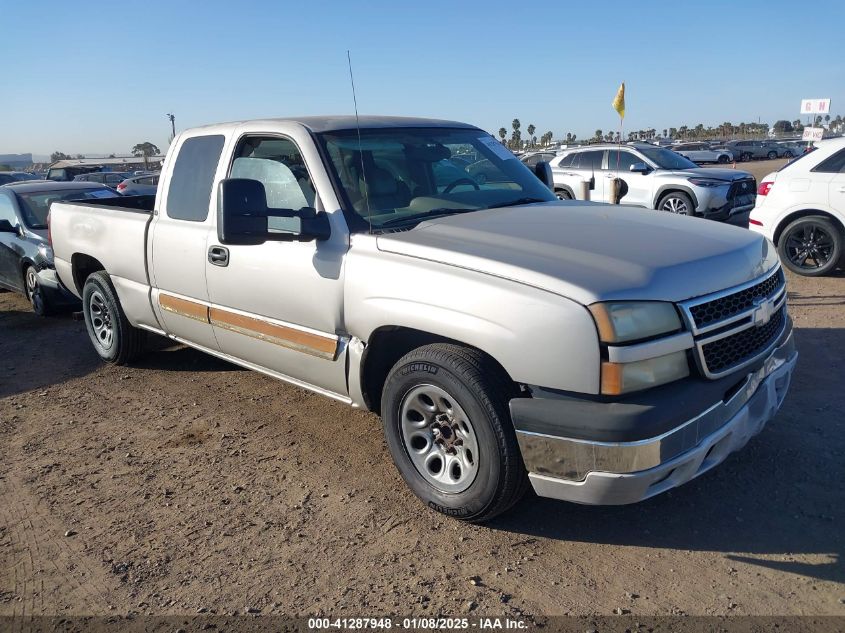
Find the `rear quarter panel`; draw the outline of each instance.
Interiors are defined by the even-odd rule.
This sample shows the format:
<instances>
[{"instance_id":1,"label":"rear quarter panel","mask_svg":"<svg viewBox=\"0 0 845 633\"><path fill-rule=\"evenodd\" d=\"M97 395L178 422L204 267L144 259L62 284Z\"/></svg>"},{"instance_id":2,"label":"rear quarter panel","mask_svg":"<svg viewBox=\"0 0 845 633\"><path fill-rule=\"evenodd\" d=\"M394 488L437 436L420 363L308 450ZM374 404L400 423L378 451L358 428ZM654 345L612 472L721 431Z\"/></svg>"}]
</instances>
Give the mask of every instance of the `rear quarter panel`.
<instances>
[{"instance_id":1,"label":"rear quarter panel","mask_svg":"<svg viewBox=\"0 0 845 633\"><path fill-rule=\"evenodd\" d=\"M149 287L145 252L147 227L152 217L150 213L81 204L63 203L53 203L50 212L50 224L56 269L62 283L81 299L83 280L74 278L74 259L84 255L93 258L99 262L110 276L129 320L133 325L146 324L159 327L149 303Z\"/></svg>"}]
</instances>

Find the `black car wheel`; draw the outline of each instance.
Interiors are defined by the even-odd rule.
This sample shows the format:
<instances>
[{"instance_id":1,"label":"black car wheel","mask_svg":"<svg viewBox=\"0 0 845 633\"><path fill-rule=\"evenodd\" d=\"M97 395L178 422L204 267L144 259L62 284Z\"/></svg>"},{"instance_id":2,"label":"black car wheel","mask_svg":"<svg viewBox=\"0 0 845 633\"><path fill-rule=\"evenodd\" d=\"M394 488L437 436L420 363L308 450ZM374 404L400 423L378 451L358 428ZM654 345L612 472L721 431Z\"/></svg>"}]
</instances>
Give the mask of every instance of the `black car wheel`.
<instances>
[{"instance_id":1,"label":"black car wheel","mask_svg":"<svg viewBox=\"0 0 845 633\"><path fill-rule=\"evenodd\" d=\"M740 159L742 162L746 162L751 160L752 158L752 154L747 152L744 152L740 154Z\"/></svg>"},{"instance_id":2,"label":"black car wheel","mask_svg":"<svg viewBox=\"0 0 845 633\"><path fill-rule=\"evenodd\" d=\"M146 337L146 333L130 324L119 302L116 292L108 275L104 270L90 274L83 287L83 312L87 330L95 349L101 358L107 362L119 365L127 364L143 351Z\"/></svg>"},{"instance_id":3,"label":"black car wheel","mask_svg":"<svg viewBox=\"0 0 845 633\"><path fill-rule=\"evenodd\" d=\"M560 188L555 189L555 194L559 200L572 200L573 196L571 192L566 189Z\"/></svg>"},{"instance_id":4,"label":"black car wheel","mask_svg":"<svg viewBox=\"0 0 845 633\"><path fill-rule=\"evenodd\" d=\"M717 162L720 164L727 164L729 161L729 157L725 154L720 154L718 157Z\"/></svg>"},{"instance_id":5,"label":"black car wheel","mask_svg":"<svg viewBox=\"0 0 845 633\"><path fill-rule=\"evenodd\" d=\"M788 150L784 152L783 157L786 158L793 158L794 156L793 152L790 150Z\"/></svg>"},{"instance_id":6,"label":"black car wheel","mask_svg":"<svg viewBox=\"0 0 845 633\"><path fill-rule=\"evenodd\" d=\"M769 160L773 160L779 157L776 151L770 151L769 153L768 151L767 157Z\"/></svg>"},{"instance_id":7,"label":"black car wheel","mask_svg":"<svg viewBox=\"0 0 845 633\"><path fill-rule=\"evenodd\" d=\"M478 350L451 344L431 344L413 350L400 359L389 373L382 395L381 410L387 444L397 468L411 490L432 509L461 520L476 522L486 521L507 510L525 493L528 480L509 415L508 402L515 394L514 386L498 365Z\"/></svg>"},{"instance_id":8,"label":"black car wheel","mask_svg":"<svg viewBox=\"0 0 845 633\"><path fill-rule=\"evenodd\" d=\"M53 308L46 298L42 289L39 284L37 272L34 266L30 265L25 268L24 274L25 288L26 296L30 303L35 314L39 316L48 316L54 312Z\"/></svg>"},{"instance_id":9,"label":"black car wheel","mask_svg":"<svg viewBox=\"0 0 845 633\"><path fill-rule=\"evenodd\" d=\"M781 259L790 270L805 276L822 276L834 270L843 257L843 242L845 238L839 228L830 219L820 216L806 216L789 224L780 236L777 247Z\"/></svg>"}]
</instances>

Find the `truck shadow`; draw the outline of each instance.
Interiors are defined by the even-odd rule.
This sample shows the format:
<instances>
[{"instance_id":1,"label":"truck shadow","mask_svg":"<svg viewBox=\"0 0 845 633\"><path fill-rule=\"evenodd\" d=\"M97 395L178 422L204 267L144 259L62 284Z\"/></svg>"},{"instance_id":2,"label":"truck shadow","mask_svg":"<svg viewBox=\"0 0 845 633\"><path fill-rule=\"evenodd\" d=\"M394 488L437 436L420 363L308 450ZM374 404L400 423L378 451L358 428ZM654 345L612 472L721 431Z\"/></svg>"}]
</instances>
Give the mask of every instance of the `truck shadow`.
<instances>
[{"instance_id":1,"label":"truck shadow","mask_svg":"<svg viewBox=\"0 0 845 633\"><path fill-rule=\"evenodd\" d=\"M169 371L207 372L240 371L248 371L243 368L211 355L162 336L155 335L151 333L148 337L145 353L132 362L131 367L139 369Z\"/></svg>"},{"instance_id":2,"label":"truck shadow","mask_svg":"<svg viewBox=\"0 0 845 633\"><path fill-rule=\"evenodd\" d=\"M842 387L843 363L840 351L845 347L845 331L838 329L796 329L796 340L800 356L789 394L779 415L742 450L711 471L677 489L631 506L584 506L529 496L514 510L489 525L495 529L562 540L630 546L723 552L727 560L795 573L822 580L845 582L845 545L843 489L845 478L845 398Z\"/></svg>"}]
</instances>

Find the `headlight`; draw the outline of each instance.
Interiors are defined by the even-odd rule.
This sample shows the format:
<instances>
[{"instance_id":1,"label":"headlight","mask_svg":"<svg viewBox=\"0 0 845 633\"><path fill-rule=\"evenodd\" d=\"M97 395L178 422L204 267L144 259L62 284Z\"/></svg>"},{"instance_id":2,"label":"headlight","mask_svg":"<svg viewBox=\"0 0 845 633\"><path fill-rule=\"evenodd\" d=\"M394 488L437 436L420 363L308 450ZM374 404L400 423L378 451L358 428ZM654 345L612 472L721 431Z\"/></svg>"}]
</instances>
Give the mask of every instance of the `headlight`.
<instances>
[{"instance_id":1,"label":"headlight","mask_svg":"<svg viewBox=\"0 0 845 633\"><path fill-rule=\"evenodd\" d=\"M673 304L664 302L647 302L621 301L592 304L589 309L593 315L602 343L620 343L649 338L659 335L671 333L681 329L681 321Z\"/></svg>"},{"instance_id":2,"label":"headlight","mask_svg":"<svg viewBox=\"0 0 845 633\"><path fill-rule=\"evenodd\" d=\"M616 395L644 389L674 381L689 376L689 368L685 350L662 356L630 363L621 363L603 362L601 370L601 393L605 395Z\"/></svg>"},{"instance_id":3,"label":"headlight","mask_svg":"<svg viewBox=\"0 0 845 633\"><path fill-rule=\"evenodd\" d=\"M41 258L48 264L52 266L54 261L54 256L52 247L47 244L39 244L37 248L38 253Z\"/></svg>"},{"instance_id":4,"label":"headlight","mask_svg":"<svg viewBox=\"0 0 845 633\"><path fill-rule=\"evenodd\" d=\"M707 178L688 178L688 182L696 186L709 188L714 187L727 186L729 183L726 181Z\"/></svg>"}]
</instances>

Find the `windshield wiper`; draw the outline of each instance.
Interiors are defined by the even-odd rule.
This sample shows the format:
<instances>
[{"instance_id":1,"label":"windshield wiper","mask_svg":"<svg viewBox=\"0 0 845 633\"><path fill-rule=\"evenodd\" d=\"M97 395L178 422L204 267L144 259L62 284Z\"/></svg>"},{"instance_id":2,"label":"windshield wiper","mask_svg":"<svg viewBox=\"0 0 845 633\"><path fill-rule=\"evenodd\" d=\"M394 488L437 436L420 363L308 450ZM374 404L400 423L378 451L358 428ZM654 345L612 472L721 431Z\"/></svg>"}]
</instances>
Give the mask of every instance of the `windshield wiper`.
<instances>
[{"instance_id":1,"label":"windshield wiper","mask_svg":"<svg viewBox=\"0 0 845 633\"><path fill-rule=\"evenodd\" d=\"M438 217L442 217L450 215L477 211L481 209L473 208L455 208L441 207L432 209L428 211L401 217L390 219L379 225L378 228L382 228L399 225L408 222L419 222Z\"/></svg>"},{"instance_id":2,"label":"windshield wiper","mask_svg":"<svg viewBox=\"0 0 845 633\"><path fill-rule=\"evenodd\" d=\"M526 204L530 204L544 202L548 202L548 200L541 199L532 197L524 197L502 204L498 204L491 208L498 208L516 206Z\"/></svg>"}]
</instances>

